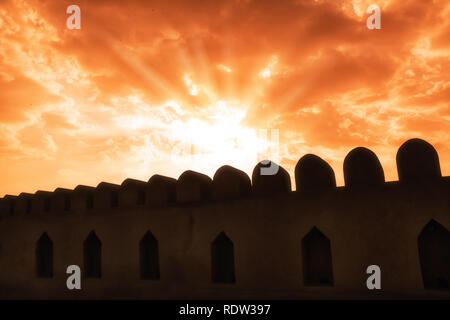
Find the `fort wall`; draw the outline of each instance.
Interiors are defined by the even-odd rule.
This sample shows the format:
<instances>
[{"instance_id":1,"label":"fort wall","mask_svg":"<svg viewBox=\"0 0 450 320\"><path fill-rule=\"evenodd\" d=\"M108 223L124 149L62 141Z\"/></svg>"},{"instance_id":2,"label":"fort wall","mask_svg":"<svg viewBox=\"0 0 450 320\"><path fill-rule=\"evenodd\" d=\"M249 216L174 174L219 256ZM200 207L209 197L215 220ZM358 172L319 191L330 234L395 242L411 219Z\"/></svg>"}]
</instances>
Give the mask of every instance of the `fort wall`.
<instances>
[{"instance_id":1,"label":"fort wall","mask_svg":"<svg viewBox=\"0 0 450 320\"><path fill-rule=\"evenodd\" d=\"M295 172L297 191L291 191L289 175L282 167L275 175L258 175L259 163L255 168L251 179L240 170L227 166L218 169L213 179L199 173L186 171L177 180L156 175L147 182L128 179L119 185L102 182L97 187L79 186L73 190L57 189L53 192L38 191L34 194L7 195L0 200L0 298L27 298L142 298L148 299L193 298L400 298L450 298L449 288L431 289L424 284L424 275L417 239L431 220L450 231L450 177L441 177L438 155L432 146L417 138L406 142L399 150L397 161L400 181L385 182L382 167L375 154L368 149L358 148L351 151L344 161L345 187L336 187L334 172L326 162L314 155L306 155L299 160ZM308 285L305 276L304 239L315 227L328 239L331 253L332 278L322 285ZM70 265L79 265L84 273L83 244L93 230L101 242L101 278L82 277L82 290L68 290L66 286L66 268ZM212 282L212 243L222 231L233 243L234 271L235 281L231 283ZM140 241L149 230L157 241L158 251L159 278L151 280L140 277ZM45 231L53 243L52 277L38 277L36 273L36 243ZM374 264L380 266L382 273L382 290L369 291L366 286L366 267ZM441 266L450 266L449 256L436 256ZM449 272L442 271L439 279L450 280ZM444 247L450 248L450 238L444 235Z\"/></svg>"}]
</instances>

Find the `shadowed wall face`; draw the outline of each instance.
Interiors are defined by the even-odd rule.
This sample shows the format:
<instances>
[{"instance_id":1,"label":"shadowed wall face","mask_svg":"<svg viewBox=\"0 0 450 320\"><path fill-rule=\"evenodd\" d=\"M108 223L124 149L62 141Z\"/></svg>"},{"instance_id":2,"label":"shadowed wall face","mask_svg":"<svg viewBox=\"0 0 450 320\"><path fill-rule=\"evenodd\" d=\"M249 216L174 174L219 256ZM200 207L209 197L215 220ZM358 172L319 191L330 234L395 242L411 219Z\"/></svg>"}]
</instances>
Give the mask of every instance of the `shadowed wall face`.
<instances>
[{"instance_id":1,"label":"shadowed wall face","mask_svg":"<svg viewBox=\"0 0 450 320\"><path fill-rule=\"evenodd\" d=\"M44 200L44 212L49 212L51 209L51 199L49 197L45 197Z\"/></svg>"},{"instance_id":2,"label":"shadowed wall face","mask_svg":"<svg viewBox=\"0 0 450 320\"><path fill-rule=\"evenodd\" d=\"M101 278L101 242L93 230L89 235L84 242L84 271L87 278Z\"/></svg>"},{"instance_id":3,"label":"shadowed wall face","mask_svg":"<svg viewBox=\"0 0 450 320\"><path fill-rule=\"evenodd\" d=\"M71 207L71 200L69 196L65 196L64 199L64 211L70 211Z\"/></svg>"},{"instance_id":4,"label":"shadowed wall face","mask_svg":"<svg viewBox=\"0 0 450 320\"><path fill-rule=\"evenodd\" d=\"M142 279L159 280L160 278L159 259L158 246L158 242L151 232L149 230L144 236L140 242L140 274Z\"/></svg>"},{"instance_id":5,"label":"shadowed wall face","mask_svg":"<svg viewBox=\"0 0 450 320\"><path fill-rule=\"evenodd\" d=\"M235 283L234 256L234 247L232 242L222 231L218 236L213 242L211 246L212 270L212 281L216 283Z\"/></svg>"},{"instance_id":6,"label":"shadowed wall face","mask_svg":"<svg viewBox=\"0 0 450 320\"><path fill-rule=\"evenodd\" d=\"M16 204L15 201L10 201L9 208L9 213L12 217L13 214L14 216Z\"/></svg>"},{"instance_id":7,"label":"shadowed wall face","mask_svg":"<svg viewBox=\"0 0 450 320\"><path fill-rule=\"evenodd\" d=\"M449 284L450 278L450 232L440 224L433 220L431 220L424 228L418 238L419 255L424 286L425 289L450 290Z\"/></svg>"},{"instance_id":8,"label":"shadowed wall face","mask_svg":"<svg viewBox=\"0 0 450 320\"><path fill-rule=\"evenodd\" d=\"M92 193L90 192L86 194L86 209L90 210L93 209L94 203L94 197Z\"/></svg>"},{"instance_id":9,"label":"shadowed wall face","mask_svg":"<svg viewBox=\"0 0 450 320\"><path fill-rule=\"evenodd\" d=\"M118 192L114 190L115 191L111 191L110 198L110 206L113 208L118 207L118 202L119 204L118 197Z\"/></svg>"},{"instance_id":10,"label":"shadowed wall face","mask_svg":"<svg viewBox=\"0 0 450 320\"><path fill-rule=\"evenodd\" d=\"M328 238L315 227L302 239L302 247L304 282L306 286L332 286L333 284L332 264L330 242Z\"/></svg>"},{"instance_id":11,"label":"shadowed wall face","mask_svg":"<svg viewBox=\"0 0 450 320\"><path fill-rule=\"evenodd\" d=\"M140 188L138 192L137 199L137 205L144 205L146 202L146 192L144 188Z\"/></svg>"},{"instance_id":12,"label":"shadowed wall face","mask_svg":"<svg viewBox=\"0 0 450 320\"><path fill-rule=\"evenodd\" d=\"M32 209L32 202L29 198L26 202L26 214L30 214Z\"/></svg>"},{"instance_id":13,"label":"shadowed wall face","mask_svg":"<svg viewBox=\"0 0 450 320\"><path fill-rule=\"evenodd\" d=\"M36 271L37 277L42 278L49 278L53 277L53 243L45 231L37 242L36 247Z\"/></svg>"}]
</instances>

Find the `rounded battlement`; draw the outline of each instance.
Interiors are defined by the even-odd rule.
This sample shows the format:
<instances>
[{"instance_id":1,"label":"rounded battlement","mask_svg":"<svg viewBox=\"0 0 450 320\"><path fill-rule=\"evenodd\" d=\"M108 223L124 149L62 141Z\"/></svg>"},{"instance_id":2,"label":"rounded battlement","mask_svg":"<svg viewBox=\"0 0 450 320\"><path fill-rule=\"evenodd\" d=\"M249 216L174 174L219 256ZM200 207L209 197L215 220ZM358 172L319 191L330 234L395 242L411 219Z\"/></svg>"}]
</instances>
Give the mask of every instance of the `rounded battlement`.
<instances>
[{"instance_id":1,"label":"rounded battlement","mask_svg":"<svg viewBox=\"0 0 450 320\"><path fill-rule=\"evenodd\" d=\"M266 160L257 164L252 173L251 181L246 173L227 164L219 168L212 179L204 174L188 170L181 174L178 180L160 175L154 175L147 182L134 179L126 179L120 185L104 182L99 183L96 187L78 185L74 190L58 188L52 192L38 191L34 194L22 193L18 196L6 195L0 199L0 215L2 219L29 214L42 214L53 213L59 215L69 211L76 213L85 211L88 215L94 212L121 208L122 212L128 208L143 207L158 208L177 204L191 203L198 205L213 200L217 201L242 198L248 196L266 196L291 193L291 181L287 171L273 162ZM438 154L432 145L421 139L412 139L405 142L399 149L396 157L400 182L419 181L441 178ZM384 184L385 180L383 169L375 153L366 148L358 147L348 153L343 163L345 186L352 191ZM300 158L295 167L295 176L297 191L306 193L335 189L337 193L343 188L336 188L335 174L328 163L316 155L308 154ZM408 186L394 183L400 187Z\"/></svg>"},{"instance_id":2,"label":"rounded battlement","mask_svg":"<svg viewBox=\"0 0 450 320\"><path fill-rule=\"evenodd\" d=\"M97 191L104 190L116 190L121 186L119 185L106 182L101 182L97 185L96 189Z\"/></svg>"},{"instance_id":3,"label":"rounded battlement","mask_svg":"<svg viewBox=\"0 0 450 320\"><path fill-rule=\"evenodd\" d=\"M121 185L120 184L121 189L129 189L143 187L147 186L147 182L139 180L128 178L123 181Z\"/></svg>"},{"instance_id":4,"label":"rounded battlement","mask_svg":"<svg viewBox=\"0 0 450 320\"><path fill-rule=\"evenodd\" d=\"M380 185L385 182L384 172L380 162L375 153L368 149L363 147L357 147L349 152L344 160L343 168L344 172L345 187L371 187Z\"/></svg>"},{"instance_id":5,"label":"rounded battlement","mask_svg":"<svg viewBox=\"0 0 450 320\"><path fill-rule=\"evenodd\" d=\"M196 172L189 170L182 173L178 179L176 187L176 198L178 203L187 203L208 200L211 198L212 184L211 178L206 175Z\"/></svg>"},{"instance_id":6,"label":"rounded battlement","mask_svg":"<svg viewBox=\"0 0 450 320\"><path fill-rule=\"evenodd\" d=\"M336 181L334 171L328 163L316 155L311 154L307 154L299 160L295 168L296 190L301 192L320 191L332 189L336 187Z\"/></svg>"},{"instance_id":7,"label":"rounded battlement","mask_svg":"<svg viewBox=\"0 0 450 320\"><path fill-rule=\"evenodd\" d=\"M41 191L41 190L36 192L32 198L32 201L31 208L32 206L31 213L34 214L49 213L51 210L51 199L53 195L53 193L48 191Z\"/></svg>"},{"instance_id":8,"label":"rounded battlement","mask_svg":"<svg viewBox=\"0 0 450 320\"><path fill-rule=\"evenodd\" d=\"M94 194L96 190L96 188L91 186L79 185L75 187L72 193L72 208L82 210L92 210L94 206Z\"/></svg>"},{"instance_id":9,"label":"rounded battlement","mask_svg":"<svg viewBox=\"0 0 450 320\"><path fill-rule=\"evenodd\" d=\"M119 194L118 196L120 185L104 182L98 184L96 189L94 193L94 209L104 209L115 208L119 206Z\"/></svg>"},{"instance_id":10,"label":"rounded battlement","mask_svg":"<svg viewBox=\"0 0 450 320\"><path fill-rule=\"evenodd\" d=\"M146 203L151 207L162 207L176 202L176 187L177 181L176 179L160 175L153 175L148 182L146 197Z\"/></svg>"},{"instance_id":11,"label":"rounded battlement","mask_svg":"<svg viewBox=\"0 0 450 320\"><path fill-rule=\"evenodd\" d=\"M61 188L57 188L53 193L53 194L50 201L51 201L51 210L58 213L70 211L72 208L72 190L68 189Z\"/></svg>"},{"instance_id":12,"label":"rounded battlement","mask_svg":"<svg viewBox=\"0 0 450 320\"><path fill-rule=\"evenodd\" d=\"M14 216L17 212L17 204L18 198L17 196L9 195L5 195L2 200L2 206L3 218L7 217L8 216Z\"/></svg>"},{"instance_id":13,"label":"rounded battlement","mask_svg":"<svg viewBox=\"0 0 450 320\"><path fill-rule=\"evenodd\" d=\"M83 185L79 185L74 188L74 192L81 192L79 193L86 192L93 192L95 189L95 187Z\"/></svg>"},{"instance_id":14,"label":"rounded battlement","mask_svg":"<svg viewBox=\"0 0 450 320\"><path fill-rule=\"evenodd\" d=\"M426 141L415 138L416 139L411 139L402 144L397 153L396 159L399 181L404 182L416 182L436 179L442 177L441 172L438 154L434 147Z\"/></svg>"},{"instance_id":15,"label":"rounded battlement","mask_svg":"<svg viewBox=\"0 0 450 320\"><path fill-rule=\"evenodd\" d=\"M146 194L148 182L132 179L127 179L122 182L120 187L119 194L119 206L142 206L146 204Z\"/></svg>"},{"instance_id":16,"label":"rounded battlement","mask_svg":"<svg viewBox=\"0 0 450 320\"><path fill-rule=\"evenodd\" d=\"M10 198L9 209L9 215L12 216L27 214L31 213L31 202L34 195L29 193L22 193L15 197L8 196L4 197L7 199Z\"/></svg>"},{"instance_id":17,"label":"rounded battlement","mask_svg":"<svg viewBox=\"0 0 450 320\"><path fill-rule=\"evenodd\" d=\"M265 160L258 163L255 167L252 174L252 193L257 196L266 196L274 194L282 193L286 193L291 191L291 183L289 173L285 169L273 162L268 160Z\"/></svg>"},{"instance_id":18,"label":"rounded battlement","mask_svg":"<svg viewBox=\"0 0 450 320\"><path fill-rule=\"evenodd\" d=\"M250 195L251 191L251 183L250 179L246 173L240 170L235 168L228 165L224 165L217 170L213 178L212 187L212 199L217 200L236 199L241 197Z\"/></svg>"}]
</instances>

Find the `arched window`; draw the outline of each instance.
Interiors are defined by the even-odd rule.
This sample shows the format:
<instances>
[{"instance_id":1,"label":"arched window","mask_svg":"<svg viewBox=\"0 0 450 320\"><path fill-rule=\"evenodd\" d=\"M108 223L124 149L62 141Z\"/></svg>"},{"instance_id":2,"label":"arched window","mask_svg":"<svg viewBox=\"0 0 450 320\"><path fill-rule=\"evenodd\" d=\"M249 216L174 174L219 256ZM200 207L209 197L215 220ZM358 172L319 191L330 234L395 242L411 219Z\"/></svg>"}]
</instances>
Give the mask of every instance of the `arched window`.
<instances>
[{"instance_id":1,"label":"arched window","mask_svg":"<svg viewBox=\"0 0 450 320\"><path fill-rule=\"evenodd\" d=\"M232 241L226 236L224 232L221 232L211 244L212 271L212 281L218 283L235 283L234 256L234 247Z\"/></svg>"},{"instance_id":2,"label":"arched window","mask_svg":"<svg viewBox=\"0 0 450 320\"><path fill-rule=\"evenodd\" d=\"M418 238L418 246L420 263L422 272L422 276L425 289L450 290L449 281L450 283L450 232L443 226L434 220L431 220L423 229Z\"/></svg>"},{"instance_id":3,"label":"arched window","mask_svg":"<svg viewBox=\"0 0 450 320\"><path fill-rule=\"evenodd\" d=\"M305 286L332 286L333 282L332 263L330 241L326 236L315 227L313 227L311 231L303 238L302 243L303 273Z\"/></svg>"},{"instance_id":4,"label":"arched window","mask_svg":"<svg viewBox=\"0 0 450 320\"><path fill-rule=\"evenodd\" d=\"M118 205L118 192L116 191L111 191L110 197L111 203L110 202L112 208L113 207L117 207Z\"/></svg>"},{"instance_id":5,"label":"arched window","mask_svg":"<svg viewBox=\"0 0 450 320\"><path fill-rule=\"evenodd\" d=\"M140 256L140 274L142 279L159 280L160 278L159 262L158 243L157 239L153 235L149 230L141 240L139 244Z\"/></svg>"},{"instance_id":6,"label":"arched window","mask_svg":"<svg viewBox=\"0 0 450 320\"><path fill-rule=\"evenodd\" d=\"M87 278L101 278L101 242L93 230L89 235L84 242L84 273Z\"/></svg>"},{"instance_id":7,"label":"arched window","mask_svg":"<svg viewBox=\"0 0 450 320\"><path fill-rule=\"evenodd\" d=\"M36 248L36 268L37 276L41 278L49 278L53 277L53 243L45 231L37 241Z\"/></svg>"}]
</instances>

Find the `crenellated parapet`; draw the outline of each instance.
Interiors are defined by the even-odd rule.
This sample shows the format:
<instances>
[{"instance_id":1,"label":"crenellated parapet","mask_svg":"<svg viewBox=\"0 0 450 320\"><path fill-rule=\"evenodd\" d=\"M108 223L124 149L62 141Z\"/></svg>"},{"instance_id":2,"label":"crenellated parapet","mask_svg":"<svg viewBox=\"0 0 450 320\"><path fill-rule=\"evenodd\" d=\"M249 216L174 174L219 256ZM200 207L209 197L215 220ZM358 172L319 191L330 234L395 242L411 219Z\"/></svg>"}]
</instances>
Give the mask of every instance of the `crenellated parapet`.
<instances>
[{"instance_id":1,"label":"crenellated parapet","mask_svg":"<svg viewBox=\"0 0 450 320\"><path fill-rule=\"evenodd\" d=\"M398 150L396 158L399 180L402 182L423 182L438 179L442 176L441 171L438 154L432 145L425 141L417 138L415 139L411 139L405 142Z\"/></svg>"},{"instance_id":2,"label":"crenellated parapet","mask_svg":"<svg viewBox=\"0 0 450 320\"><path fill-rule=\"evenodd\" d=\"M54 194L50 197L50 201L51 211L56 213L59 212L68 212L71 210L72 202L72 190L63 188L58 188L52 193Z\"/></svg>"},{"instance_id":3,"label":"crenellated parapet","mask_svg":"<svg viewBox=\"0 0 450 320\"><path fill-rule=\"evenodd\" d=\"M146 201L146 189L148 184L147 182L133 179L127 179L122 182L119 190L118 199L118 203L121 206L133 206L135 205L140 206L144 206Z\"/></svg>"},{"instance_id":4,"label":"crenellated parapet","mask_svg":"<svg viewBox=\"0 0 450 320\"><path fill-rule=\"evenodd\" d=\"M295 168L295 172L296 190L300 192L313 192L329 190L336 188L336 181L334 171L328 163L316 155L311 154L307 154L299 160Z\"/></svg>"},{"instance_id":5,"label":"crenellated parapet","mask_svg":"<svg viewBox=\"0 0 450 320\"><path fill-rule=\"evenodd\" d=\"M344 160L343 168L344 174L345 186L349 188L357 188L374 187L382 185L385 181L384 172L380 162L374 152L364 147L359 147L350 151Z\"/></svg>"},{"instance_id":6,"label":"crenellated parapet","mask_svg":"<svg viewBox=\"0 0 450 320\"><path fill-rule=\"evenodd\" d=\"M292 193L289 173L283 168L273 162L267 160L259 163L254 168L251 179L245 172L227 165L220 167L214 175L213 179L204 174L188 170L184 172L176 179L155 174L147 181L126 179L120 185L104 182L99 183L96 187L80 185L73 190L58 188L52 192L40 190L33 194L23 193L17 196L7 195L0 199L0 210L2 219L18 216L49 214L62 214L74 211L107 210L118 208L142 207L151 209L188 204L193 205L255 197L269 197L275 195ZM345 186L337 189L334 171L326 161L316 155L308 154L300 158L295 168L295 181L297 193L302 194L328 192L339 189L364 190L380 187L386 184L383 168L375 153L365 147L357 147L349 152L343 161L343 169ZM398 150L396 158L398 174L400 183L419 184L438 180L442 178L438 154L432 145L421 139L412 139L405 142ZM274 170L267 175L268 169Z\"/></svg>"},{"instance_id":7,"label":"crenellated parapet","mask_svg":"<svg viewBox=\"0 0 450 320\"><path fill-rule=\"evenodd\" d=\"M87 186L83 185L79 185L73 190L71 200L72 201L71 205L71 209L76 210L84 210L88 211L94 209L94 199L95 187Z\"/></svg>"},{"instance_id":8,"label":"crenellated parapet","mask_svg":"<svg viewBox=\"0 0 450 320\"><path fill-rule=\"evenodd\" d=\"M94 193L94 209L100 209L115 208L119 207L119 193L120 185L104 182L98 183L98 185Z\"/></svg>"},{"instance_id":9,"label":"crenellated parapet","mask_svg":"<svg viewBox=\"0 0 450 320\"><path fill-rule=\"evenodd\" d=\"M212 187L212 196L213 200L227 200L250 196L252 188L250 179L246 173L240 170L230 166L224 165L217 170L213 178Z\"/></svg>"},{"instance_id":10,"label":"crenellated parapet","mask_svg":"<svg viewBox=\"0 0 450 320\"><path fill-rule=\"evenodd\" d=\"M34 195L29 193L21 193L18 197L11 201L10 205L14 205L10 207L10 211L13 210L19 214L31 214L32 204L32 200L33 202Z\"/></svg>"},{"instance_id":11,"label":"crenellated parapet","mask_svg":"<svg viewBox=\"0 0 450 320\"><path fill-rule=\"evenodd\" d=\"M173 178L168 177L159 175L154 175L149 179L148 183L146 195L146 204L150 207L154 208L167 206L172 205L176 203L176 190L177 180Z\"/></svg>"},{"instance_id":12,"label":"crenellated parapet","mask_svg":"<svg viewBox=\"0 0 450 320\"><path fill-rule=\"evenodd\" d=\"M289 174L285 169L271 161L266 160L258 163L255 167L252 174L252 194L255 196L268 196L283 193L287 193L291 192L291 182ZM272 170L263 170L269 168Z\"/></svg>"},{"instance_id":13,"label":"crenellated parapet","mask_svg":"<svg viewBox=\"0 0 450 320\"><path fill-rule=\"evenodd\" d=\"M177 203L183 204L196 202L207 201L211 199L212 187L212 179L206 175L196 172L188 170L182 173L178 179L176 186L176 197Z\"/></svg>"}]
</instances>

